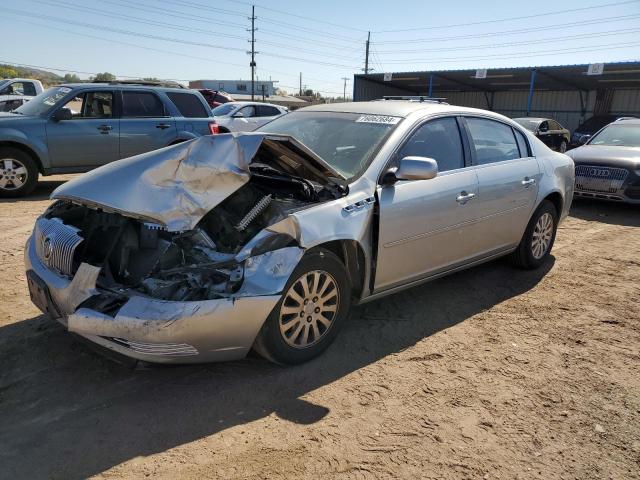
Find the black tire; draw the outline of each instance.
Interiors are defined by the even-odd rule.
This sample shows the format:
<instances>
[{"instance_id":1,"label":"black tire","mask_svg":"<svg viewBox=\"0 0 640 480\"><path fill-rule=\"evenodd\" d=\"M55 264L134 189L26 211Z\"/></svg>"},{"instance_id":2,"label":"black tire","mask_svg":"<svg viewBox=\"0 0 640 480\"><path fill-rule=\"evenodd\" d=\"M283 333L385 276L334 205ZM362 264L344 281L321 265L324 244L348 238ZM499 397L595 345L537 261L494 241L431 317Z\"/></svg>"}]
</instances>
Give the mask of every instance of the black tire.
<instances>
[{"instance_id":1,"label":"black tire","mask_svg":"<svg viewBox=\"0 0 640 480\"><path fill-rule=\"evenodd\" d=\"M568 145L566 140L562 140L558 148L558 151L561 153L565 153L567 150Z\"/></svg>"},{"instance_id":2,"label":"black tire","mask_svg":"<svg viewBox=\"0 0 640 480\"><path fill-rule=\"evenodd\" d=\"M513 264L519 268L531 270L539 268L548 258L552 249L555 239L558 221L558 213L553 203L548 200L544 200L532 216L518 247L511 255L510 259ZM548 244L540 256L534 254L534 233L539 220L546 215L550 215L552 222L552 232Z\"/></svg>"},{"instance_id":3,"label":"black tire","mask_svg":"<svg viewBox=\"0 0 640 480\"><path fill-rule=\"evenodd\" d=\"M31 193L37 184L39 174L37 165L33 158L25 152L19 149L11 147L4 147L0 149L0 183L4 184L0 188L0 197L5 198L21 197ZM11 162L12 167L6 168L8 165L5 161Z\"/></svg>"},{"instance_id":4,"label":"black tire","mask_svg":"<svg viewBox=\"0 0 640 480\"><path fill-rule=\"evenodd\" d=\"M325 249L315 249L308 252L302 259L292 274L283 291L282 297L265 322L257 337L253 347L256 352L268 360L278 364L293 365L304 363L318 356L333 342L346 318L350 308L350 299L351 288L344 265L336 255ZM299 307L288 295L289 291L298 287L303 279L313 278L313 271L323 272L329 276L321 277L315 288L319 285L321 291L327 281L330 283L324 295L328 300L333 287L331 280L335 286L337 297L335 311L327 329L320 331L322 323L310 320L312 317L302 311L306 307L299 302ZM303 329L296 338L305 336L306 331L321 332L316 341L306 346L292 346L290 342L299 326ZM281 330L280 320L282 309L288 307L292 309L299 308L300 313L284 314L283 328L289 327L290 336L288 342ZM317 305L310 300L311 307ZM312 338L313 332L307 338Z\"/></svg>"}]
</instances>

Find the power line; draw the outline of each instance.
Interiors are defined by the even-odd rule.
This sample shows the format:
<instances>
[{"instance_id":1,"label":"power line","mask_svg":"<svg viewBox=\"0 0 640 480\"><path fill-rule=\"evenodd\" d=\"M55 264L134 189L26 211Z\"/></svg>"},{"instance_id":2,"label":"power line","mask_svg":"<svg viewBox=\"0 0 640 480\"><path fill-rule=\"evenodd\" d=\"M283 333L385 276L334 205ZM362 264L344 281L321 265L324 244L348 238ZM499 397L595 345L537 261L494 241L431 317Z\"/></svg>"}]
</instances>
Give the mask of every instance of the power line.
<instances>
[{"instance_id":1,"label":"power line","mask_svg":"<svg viewBox=\"0 0 640 480\"><path fill-rule=\"evenodd\" d=\"M550 12L514 17L481 21L475 22L424 27L419 27L403 29L389 30L379 30L373 33L387 33L404 32L424 30L445 29L467 26L471 26L519 20L543 17L567 13L573 14L576 12L629 4L638 3L638 0L629 0L627 1L617 2L584 7L568 9Z\"/></svg>"},{"instance_id":2,"label":"power line","mask_svg":"<svg viewBox=\"0 0 640 480\"><path fill-rule=\"evenodd\" d=\"M171 3L198 9L203 10L211 11L215 13L227 15L239 16L244 18L247 14L244 12L237 11L224 9L217 7L212 7L209 5L199 3L191 1L181 0L164 0L165 3Z\"/></svg>"},{"instance_id":3,"label":"power line","mask_svg":"<svg viewBox=\"0 0 640 480\"><path fill-rule=\"evenodd\" d=\"M441 41L445 41L474 38L480 38L504 35L516 35L524 33L545 31L550 30L572 28L581 26L622 21L633 20L639 18L640 14L633 14L621 16L607 17L601 19L594 19L570 23L572 24L564 23L550 25L493 32L488 32L477 34L459 35L451 36L410 39L387 41L379 41L375 43L379 45L415 43L427 43Z\"/></svg>"},{"instance_id":4,"label":"power line","mask_svg":"<svg viewBox=\"0 0 640 480\"><path fill-rule=\"evenodd\" d=\"M180 31L202 33L212 36L220 36L228 38L240 39L244 39L244 36L229 34L222 32L213 32L210 30L199 29L197 28L158 21L150 20L144 18L122 14L112 14L100 9L91 8L65 2L55 2L44 0L31 0L36 2L53 6L61 6L81 11L85 11L91 13L98 13L102 16L118 19L123 19L127 21L146 24Z\"/></svg>"},{"instance_id":5,"label":"power line","mask_svg":"<svg viewBox=\"0 0 640 480\"><path fill-rule=\"evenodd\" d=\"M614 30L603 32L579 34L575 35L554 37L549 37L539 40L531 40L516 42L511 42L494 44L474 45L468 45L452 47L428 48L405 50L388 50L376 51L381 55L396 55L406 53L435 52L447 51L468 50L488 48L495 48L545 43L552 43L561 40L572 40L616 35L620 35L640 32L640 29L630 29Z\"/></svg>"}]
</instances>

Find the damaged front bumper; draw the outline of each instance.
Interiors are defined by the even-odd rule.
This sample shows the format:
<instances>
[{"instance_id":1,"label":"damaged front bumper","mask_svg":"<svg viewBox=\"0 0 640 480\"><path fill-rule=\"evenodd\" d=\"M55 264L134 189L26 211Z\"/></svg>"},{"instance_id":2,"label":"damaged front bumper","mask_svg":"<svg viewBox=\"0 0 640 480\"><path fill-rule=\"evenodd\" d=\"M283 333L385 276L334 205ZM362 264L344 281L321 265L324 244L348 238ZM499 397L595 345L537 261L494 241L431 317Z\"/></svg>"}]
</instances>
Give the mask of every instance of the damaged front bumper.
<instances>
[{"instance_id":1,"label":"damaged front bumper","mask_svg":"<svg viewBox=\"0 0 640 480\"><path fill-rule=\"evenodd\" d=\"M30 236L25 249L25 263L32 299L39 308L57 319L70 331L78 334L95 343L128 357L155 363L193 363L234 360L244 357L251 348L262 325L279 300L288 279L304 253L300 247L288 247L247 258L244 262L244 279L241 288L235 293L223 298L198 301L175 301L161 300L141 295L131 295L113 316L84 306L85 301L100 293L96 283L101 269L83 262L71 279L60 275L42 263L36 251L35 236Z\"/></svg>"}]
</instances>

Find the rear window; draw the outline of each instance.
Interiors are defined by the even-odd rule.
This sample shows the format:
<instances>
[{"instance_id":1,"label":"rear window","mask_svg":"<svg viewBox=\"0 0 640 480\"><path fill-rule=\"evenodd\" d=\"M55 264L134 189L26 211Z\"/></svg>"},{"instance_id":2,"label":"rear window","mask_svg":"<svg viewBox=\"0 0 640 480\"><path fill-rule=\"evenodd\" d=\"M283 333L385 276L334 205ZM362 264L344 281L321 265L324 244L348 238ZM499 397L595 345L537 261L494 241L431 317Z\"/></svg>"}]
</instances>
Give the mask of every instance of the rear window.
<instances>
[{"instance_id":1,"label":"rear window","mask_svg":"<svg viewBox=\"0 0 640 480\"><path fill-rule=\"evenodd\" d=\"M207 110L203 104L197 96L193 94L187 93L167 92L167 95L177 108L183 117L192 118L204 118L209 117Z\"/></svg>"},{"instance_id":2,"label":"rear window","mask_svg":"<svg viewBox=\"0 0 640 480\"><path fill-rule=\"evenodd\" d=\"M150 92L143 92L125 91L122 93L123 103L123 108L122 117L161 117L165 116L164 107L159 98L154 94Z\"/></svg>"}]
</instances>

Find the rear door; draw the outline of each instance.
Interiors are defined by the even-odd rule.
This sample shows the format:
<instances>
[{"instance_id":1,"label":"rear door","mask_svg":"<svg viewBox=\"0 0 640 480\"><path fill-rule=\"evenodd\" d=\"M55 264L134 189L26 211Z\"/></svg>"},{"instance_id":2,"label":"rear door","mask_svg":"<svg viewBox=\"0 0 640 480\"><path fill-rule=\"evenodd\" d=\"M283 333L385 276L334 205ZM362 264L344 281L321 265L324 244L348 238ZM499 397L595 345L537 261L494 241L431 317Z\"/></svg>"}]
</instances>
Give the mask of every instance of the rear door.
<instances>
[{"instance_id":1,"label":"rear door","mask_svg":"<svg viewBox=\"0 0 640 480\"><path fill-rule=\"evenodd\" d=\"M110 89L98 89L100 90L83 91L75 95L59 108L69 108L72 113L72 120L55 121L52 117L53 111L46 125L48 149L53 168L92 167L102 165L118 159L119 145L119 122L114 111L114 91Z\"/></svg>"},{"instance_id":2,"label":"rear door","mask_svg":"<svg viewBox=\"0 0 640 480\"><path fill-rule=\"evenodd\" d=\"M207 135L211 134L208 123L212 122L211 111L209 107L201 96L194 93L184 92L165 92L180 113L182 118L177 119L177 124L178 130L185 130L200 135Z\"/></svg>"},{"instance_id":3,"label":"rear door","mask_svg":"<svg viewBox=\"0 0 640 480\"><path fill-rule=\"evenodd\" d=\"M243 107L234 113L231 117L231 131L252 131L256 129L260 126L261 119L257 115L257 108L253 105L248 105Z\"/></svg>"},{"instance_id":4,"label":"rear door","mask_svg":"<svg viewBox=\"0 0 640 480\"><path fill-rule=\"evenodd\" d=\"M256 128L260 127L283 114L278 108L268 105L257 105L256 108L256 118L257 116L256 124Z\"/></svg>"},{"instance_id":5,"label":"rear door","mask_svg":"<svg viewBox=\"0 0 640 480\"><path fill-rule=\"evenodd\" d=\"M520 241L535 205L541 173L537 160L532 156L527 140L521 132L510 125L492 119L476 117L463 117L472 150L472 157L479 183L479 193L476 205L479 211L476 244L479 254L486 254L515 245Z\"/></svg>"},{"instance_id":6,"label":"rear door","mask_svg":"<svg viewBox=\"0 0 640 480\"><path fill-rule=\"evenodd\" d=\"M378 254L375 278L375 290L380 291L410 282L453 267L466 261L474 255L475 223L476 211L474 206L478 192L478 181L474 169L469 166L461 133L457 119L453 117L445 117L430 120L419 127L408 139L394 159L394 163L407 156L421 156L435 159L438 163L439 173L435 178L428 180L397 181L393 186L378 186L379 206L380 210L379 219Z\"/></svg>"},{"instance_id":7,"label":"rear door","mask_svg":"<svg viewBox=\"0 0 640 480\"><path fill-rule=\"evenodd\" d=\"M150 90L124 90L120 92L121 98L121 106L119 157L124 158L165 147L176 138L176 128L175 121L169 114L157 92Z\"/></svg>"}]
</instances>

